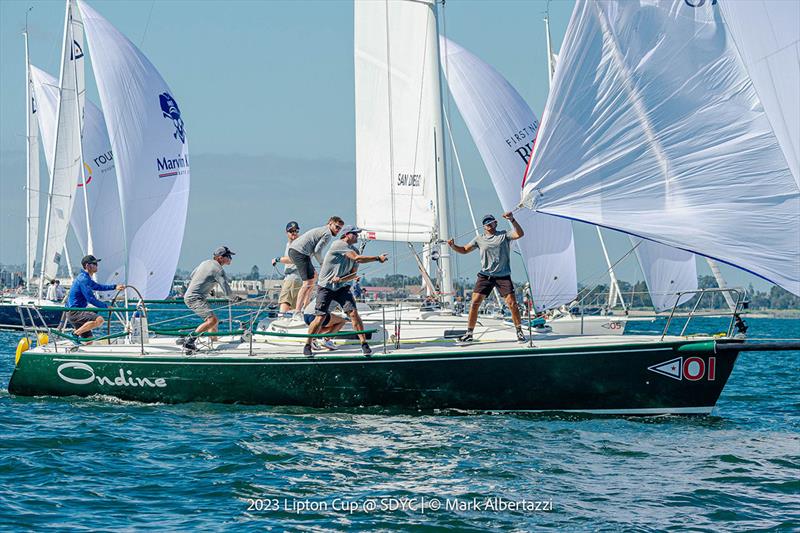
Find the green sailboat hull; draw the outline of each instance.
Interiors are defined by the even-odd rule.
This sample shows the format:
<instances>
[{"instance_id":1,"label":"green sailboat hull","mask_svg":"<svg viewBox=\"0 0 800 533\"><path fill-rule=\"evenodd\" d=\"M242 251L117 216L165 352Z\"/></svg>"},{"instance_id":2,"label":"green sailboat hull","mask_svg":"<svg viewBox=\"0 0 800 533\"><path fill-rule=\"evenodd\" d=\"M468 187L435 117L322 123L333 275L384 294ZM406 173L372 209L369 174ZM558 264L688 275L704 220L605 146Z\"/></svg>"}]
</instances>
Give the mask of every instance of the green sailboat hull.
<instances>
[{"instance_id":1,"label":"green sailboat hull","mask_svg":"<svg viewBox=\"0 0 800 533\"><path fill-rule=\"evenodd\" d=\"M522 411L574 411L641 414L658 413L708 413L713 408L735 364L738 351L716 352L714 341L693 343L673 342L570 348L519 348L406 355L381 353L372 357L240 357L208 356L176 357L28 352L22 354L9 383L10 394L26 396L72 396L109 395L126 400L169 403L208 402L343 408L374 406L419 409L446 409Z\"/></svg>"}]
</instances>

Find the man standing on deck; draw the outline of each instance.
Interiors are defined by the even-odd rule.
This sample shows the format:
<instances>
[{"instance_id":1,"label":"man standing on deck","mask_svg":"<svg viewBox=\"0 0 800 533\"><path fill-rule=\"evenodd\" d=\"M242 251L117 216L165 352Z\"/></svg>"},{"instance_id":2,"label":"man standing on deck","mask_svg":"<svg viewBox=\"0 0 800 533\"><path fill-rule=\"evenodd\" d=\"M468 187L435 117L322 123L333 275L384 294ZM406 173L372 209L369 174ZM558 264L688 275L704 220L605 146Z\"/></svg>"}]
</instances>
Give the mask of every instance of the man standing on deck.
<instances>
[{"instance_id":1,"label":"man standing on deck","mask_svg":"<svg viewBox=\"0 0 800 533\"><path fill-rule=\"evenodd\" d=\"M284 314L294 309L298 298L298 294L304 282L299 275L297 268L289 256L289 250L290 246L299 236L299 226L297 222L291 221L286 226L287 242L283 256L274 258L271 263L274 268L278 263L284 264L284 277L278 301L280 313Z\"/></svg>"},{"instance_id":2,"label":"man standing on deck","mask_svg":"<svg viewBox=\"0 0 800 533\"><path fill-rule=\"evenodd\" d=\"M231 264L234 253L226 246L221 246L214 251L212 259L203 261L191 274L191 279L184 296L184 301L187 307L204 320L187 338L177 340L178 344L183 344L188 354L196 350L196 339L200 333L209 332L217 332L219 320L213 312L207 300L215 286L219 285L225 298L231 301L237 301L238 297L234 297L225 273L222 267Z\"/></svg>"},{"instance_id":3,"label":"man standing on deck","mask_svg":"<svg viewBox=\"0 0 800 533\"><path fill-rule=\"evenodd\" d=\"M513 283L511 279L510 256L510 242L521 238L525 233L510 211L502 215L513 225L513 231L509 233L505 231L497 231L497 221L493 215L488 214L483 217L482 222L484 229L484 233L476 237L463 247L455 244L453 239L448 240L448 245L456 252L460 254L466 254L478 248L481 256L481 269L477 276L477 280L473 291L468 320L467 333L458 339L462 342L474 342L473 333L481 303L492 291L496 286L511 311L512 319L516 329L517 338L519 342L527 342L522 330L520 315L515 296Z\"/></svg>"},{"instance_id":4,"label":"man standing on deck","mask_svg":"<svg viewBox=\"0 0 800 533\"><path fill-rule=\"evenodd\" d=\"M46 299L55 302L62 302L65 292L58 279L52 279L47 291Z\"/></svg>"},{"instance_id":5,"label":"man standing on deck","mask_svg":"<svg viewBox=\"0 0 800 533\"><path fill-rule=\"evenodd\" d=\"M68 298L67 307L72 308L86 308L90 302L94 307L106 309L108 305L95 297L94 291L124 290L125 285L106 285L95 282L92 277L98 270L98 264L100 260L92 255L82 257L81 263L82 269L73 281ZM102 326L104 319L95 312L87 311L72 310L67 312L67 319L74 329L74 335L88 339L92 338L92 330Z\"/></svg>"},{"instance_id":6,"label":"man standing on deck","mask_svg":"<svg viewBox=\"0 0 800 533\"><path fill-rule=\"evenodd\" d=\"M309 335L318 334L330 313L330 307L333 302L340 304L344 312L348 315L355 330L359 331L363 330L363 323L357 311L357 306L350 287L350 282L355 279L358 265L362 263L377 262L384 263L388 257L385 253L379 256L361 256L354 244L358 241L358 235L362 230L354 226L345 226L342 230L342 235L329 249L324 259L320 272L315 312L316 317L310 326L308 331ZM369 356L373 353L366 341L366 335L359 334L362 352L365 356ZM313 357L312 346L312 338L309 337L304 347L304 355Z\"/></svg>"},{"instance_id":7,"label":"man standing on deck","mask_svg":"<svg viewBox=\"0 0 800 533\"><path fill-rule=\"evenodd\" d=\"M326 225L309 230L291 243L288 252L288 256L297 268L298 274L303 281L303 285L298 293L294 313L294 320L303 321L302 311L310 300L316 277L316 273L311 262L311 256L315 257L320 265L323 263L323 251L332 237L337 235L345 223L339 216L332 216Z\"/></svg>"}]
</instances>

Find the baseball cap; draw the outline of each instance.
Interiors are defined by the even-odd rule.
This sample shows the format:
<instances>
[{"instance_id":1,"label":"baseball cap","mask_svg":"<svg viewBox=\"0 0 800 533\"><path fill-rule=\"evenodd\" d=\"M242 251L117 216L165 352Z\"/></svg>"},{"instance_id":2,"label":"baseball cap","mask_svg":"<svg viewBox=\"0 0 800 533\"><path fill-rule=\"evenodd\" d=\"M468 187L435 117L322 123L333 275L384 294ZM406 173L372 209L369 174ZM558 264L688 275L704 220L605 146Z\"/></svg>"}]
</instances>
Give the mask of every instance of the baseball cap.
<instances>
[{"instance_id":1,"label":"baseball cap","mask_svg":"<svg viewBox=\"0 0 800 533\"><path fill-rule=\"evenodd\" d=\"M342 228L341 233L341 238L348 234L354 233L356 234L360 233L363 229L356 227L358 226L351 225L347 225Z\"/></svg>"},{"instance_id":2,"label":"baseball cap","mask_svg":"<svg viewBox=\"0 0 800 533\"><path fill-rule=\"evenodd\" d=\"M93 263L97 263L102 260L97 258L93 255L87 255L82 258L81 262L81 266L85 266L86 264Z\"/></svg>"},{"instance_id":3,"label":"baseball cap","mask_svg":"<svg viewBox=\"0 0 800 533\"><path fill-rule=\"evenodd\" d=\"M227 246L221 246L214 250L213 255L214 256L221 256L230 258L233 254L234 256L236 254L230 250Z\"/></svg>"},{"instance_id":4,"label":"baseball cap","mask_svg":"<svg viewBox=\"0 0 800 533\"><path fill-rule=\"evenodd\" d=\"M493 222L496 222L496 218L491 214L487 214L483 216L482 220L482 224L485 225L489 224Z\"/></svg>"},{"instance_id":5,"label":"baseball cap","mask_svg":"<svg viewBox=\"0 0 800 533\"><path fill-rule=\"evenodd\" d=\"M299 224L295 221L290 221L286 226L286 230L284 231L288 232L292 231L299 230Z\"/></svg>"}]
</instances>

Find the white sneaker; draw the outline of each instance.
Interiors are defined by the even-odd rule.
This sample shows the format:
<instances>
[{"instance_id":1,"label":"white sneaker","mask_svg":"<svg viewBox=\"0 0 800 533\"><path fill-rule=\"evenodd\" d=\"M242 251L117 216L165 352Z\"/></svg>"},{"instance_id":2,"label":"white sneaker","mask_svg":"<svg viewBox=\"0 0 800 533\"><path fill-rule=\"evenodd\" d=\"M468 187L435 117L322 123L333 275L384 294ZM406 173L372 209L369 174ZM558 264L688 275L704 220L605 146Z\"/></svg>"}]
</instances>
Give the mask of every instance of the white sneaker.
<instances>
[{"instance_id":1,"label":"white sneaker","mask_svg":"<svg viewBox=\"0 0 800 533\"><path fill-rule=\"evenodd\" d=\"M304 321L303 313L301 312L299 313L294 313L291 318L291 322L298 323L303 323Z\"/></svg>"},{"instance_id":2,"label":"white sneaker","mask_svg":"<svg viewBox=\"0 0 800 533\"><path fill-rule=\"evenodd\" d=\"M319 351L320 351L324 348L323 347L315 338L313 341L312 339L312 350Z\"/></svg>"},{"instance_id":3,"label":"white sneaker","mask_svg":"<svg viewBox=\"0 0 800 533\"><path fill-rule=\"evenodd\" d=\"M322 346L326 349L332 351L338 350L333 340L329 338L327 338L323 340Z\"/></svg>"}]
</instances>

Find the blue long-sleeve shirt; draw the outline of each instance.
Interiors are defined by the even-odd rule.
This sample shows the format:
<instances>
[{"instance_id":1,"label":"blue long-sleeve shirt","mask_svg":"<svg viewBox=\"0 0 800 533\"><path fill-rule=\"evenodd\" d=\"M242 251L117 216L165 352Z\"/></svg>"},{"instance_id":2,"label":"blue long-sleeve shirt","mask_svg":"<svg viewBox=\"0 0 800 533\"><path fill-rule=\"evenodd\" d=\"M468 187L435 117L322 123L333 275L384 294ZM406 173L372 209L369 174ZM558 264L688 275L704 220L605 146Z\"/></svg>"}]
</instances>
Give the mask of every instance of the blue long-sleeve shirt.
<instances>
[{"instance_id":1,"label":"blue long-sleeve shirt","mask_svg":"<svg viewBox=\"0 0 800 533\"><path fill-rule=\"evenodd\" d=\"M67 306L75 308L83 308L87 307L87 303L90 303L96 307L101 308L107 308L108 304L96 298L93 292L94 290L105 291L114 290L117 286L100 284L93 280L87 271L83 270L75 277L70 290Z\"/></svg>"}]
</instances>

